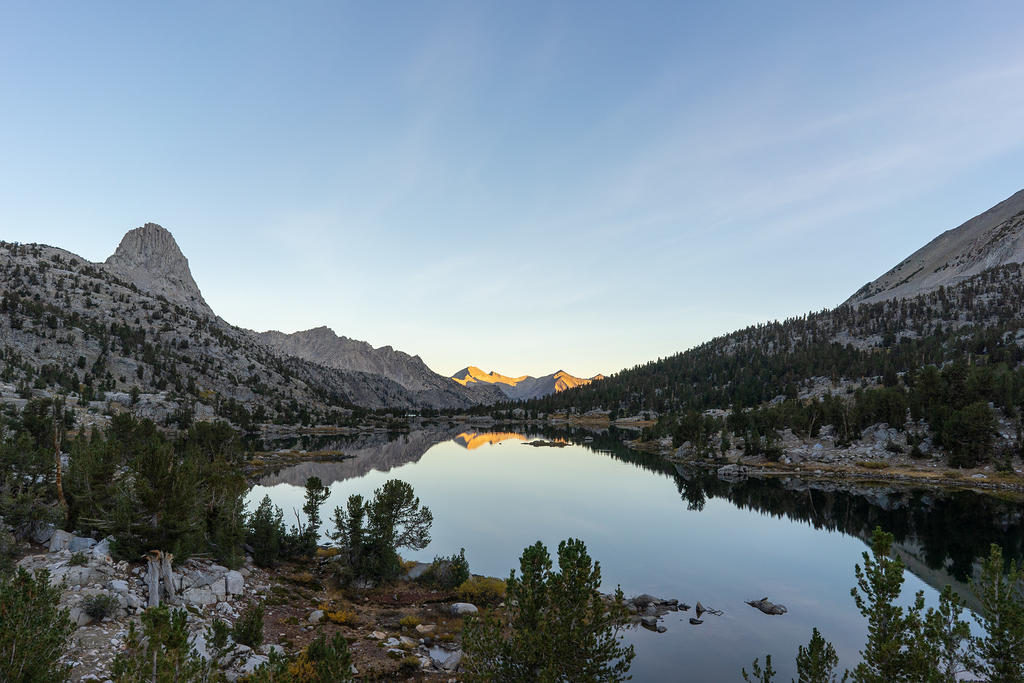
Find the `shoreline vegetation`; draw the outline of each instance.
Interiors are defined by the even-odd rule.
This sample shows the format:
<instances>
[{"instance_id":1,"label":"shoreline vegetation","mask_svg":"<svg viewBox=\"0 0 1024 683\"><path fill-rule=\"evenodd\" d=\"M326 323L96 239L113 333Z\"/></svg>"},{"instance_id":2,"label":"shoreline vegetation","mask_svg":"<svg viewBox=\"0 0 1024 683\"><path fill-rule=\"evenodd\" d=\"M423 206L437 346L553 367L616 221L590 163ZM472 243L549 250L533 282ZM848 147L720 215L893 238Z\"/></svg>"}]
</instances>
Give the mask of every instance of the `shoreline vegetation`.
<instances>
[{"instance_id":1,"label":"shoreline vegetation","mask_svg":"<svg viewBox=\"0 0 1024 683\"><path fill-rule=\"evenodd\" d=\"M799 439L788 433L780 441L780 456L774 460L766 454L744 455L743 439L735 439L723 458L721 452L698 454L686 444L674 448L671 438L649 438L642 432L658 423L653 420L609 420L607 416L571 416L560 414L542 419L495 418L488 416L457 415L452 417L418 418L415 424L449 423L484 429L499 425L514 431L519 430L528 435L550 430L572 429L598 434L613 428L622 436L621 442L630 449L662 457L669 462L686 464L717 471L728 465L739 465L741 474L732 468L723 472L723 476L784 477L796 476L806 480L876 482L892 485L918 486L989 493L1011 493L1024 495L1024 479L1020 466L1001 470L990 462L983 462L974 467L957 467L949 465L944 455L938 453L925 459L912 458L907 452L909 448L901 446L902 452L887 450L890 431L883 430L880 442L872 447L815 447L826 439ZM304 461L340 461L353 457L342 450L291 449L253 451L247 474L252 477ZM406 418L399 429L393 422L390 427L274 429L277 438L307 436L350 436L372 432L389 433L408 431L414 422ZM539 438L531 445L559 447L575 441L587 446L586 436Z\"/></svg>"}]
</instances>

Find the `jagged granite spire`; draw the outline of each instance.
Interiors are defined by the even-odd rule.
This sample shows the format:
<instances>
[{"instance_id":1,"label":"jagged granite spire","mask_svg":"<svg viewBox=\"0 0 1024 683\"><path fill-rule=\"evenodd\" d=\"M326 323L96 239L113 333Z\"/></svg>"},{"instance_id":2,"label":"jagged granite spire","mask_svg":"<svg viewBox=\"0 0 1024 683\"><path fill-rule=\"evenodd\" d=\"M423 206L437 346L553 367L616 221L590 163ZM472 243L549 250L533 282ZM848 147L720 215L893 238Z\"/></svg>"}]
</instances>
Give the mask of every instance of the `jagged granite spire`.
<instances>
[{"instance_id":1,"label":"jagged granite spire","mask_svg":"<svg viewBox=\"0 0 1024 683\"><path fill-rule=\"evenodd\" d=\"M118 276L134 284L141 290L154 294L162 294L170 301L190 308L204 314L213 315L191 274L188 261L179 248L171 233L156 223L146 223L145 225L127 232L114 253L105 261L105 265Z\"/></svg>"}]
</instances>

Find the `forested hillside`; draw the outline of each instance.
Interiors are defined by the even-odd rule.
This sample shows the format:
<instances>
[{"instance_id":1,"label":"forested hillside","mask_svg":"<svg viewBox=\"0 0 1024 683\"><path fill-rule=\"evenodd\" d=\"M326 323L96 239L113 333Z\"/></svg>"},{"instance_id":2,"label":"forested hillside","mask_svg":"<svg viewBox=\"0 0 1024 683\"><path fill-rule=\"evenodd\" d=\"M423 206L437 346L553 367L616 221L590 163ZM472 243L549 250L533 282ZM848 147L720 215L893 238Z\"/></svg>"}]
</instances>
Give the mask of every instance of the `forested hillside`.
<instances>
[{"instance_id":1,"label":"forested hillside","mask_svg":"<svg viewBox=\"0 0 1024 683\"><path fill-rule=\"evenodd\" d=\"M848 305L800 317L747 328L681 353L620 372L601 382L533 401L526 408L542 412L608 410L612 417L646 412L660 420L652 435L674 434L676 442L712 443L711 435L726 426L738 436L763 435L785 428L813 436L822 425L833 425L839 443L857 439L862 429L881 422L902 430L907 419L926 421L935 441L967 465L992 454L995 419L989 404L1001 410L1006 420L1015 420L1024 403L1024 347L1024 279L1021 265L1013 264L985 271L957 285L914 297L855 306ZM732 412L729 421L700 415L715 409Z\"/></svg>"}]
</instances>

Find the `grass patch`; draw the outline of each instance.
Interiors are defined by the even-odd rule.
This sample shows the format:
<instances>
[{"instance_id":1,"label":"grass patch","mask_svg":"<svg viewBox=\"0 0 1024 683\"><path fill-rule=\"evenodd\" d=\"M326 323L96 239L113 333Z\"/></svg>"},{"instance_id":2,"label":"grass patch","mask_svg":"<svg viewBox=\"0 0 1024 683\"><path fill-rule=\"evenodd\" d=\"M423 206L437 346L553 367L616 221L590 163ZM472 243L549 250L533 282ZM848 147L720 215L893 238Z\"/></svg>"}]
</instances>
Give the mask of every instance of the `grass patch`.
<instances>
[{"instance_id":1,"label":"grass patch","mask_svg":"<svg viewBox=\"0 0 1024 683\"><path fill-rule=\"evenodd\" d=\"M857 466L867 469L876 470L882 470L888 468L888 463L881 461L857 461Z\"/></svg>"}]
</instances>

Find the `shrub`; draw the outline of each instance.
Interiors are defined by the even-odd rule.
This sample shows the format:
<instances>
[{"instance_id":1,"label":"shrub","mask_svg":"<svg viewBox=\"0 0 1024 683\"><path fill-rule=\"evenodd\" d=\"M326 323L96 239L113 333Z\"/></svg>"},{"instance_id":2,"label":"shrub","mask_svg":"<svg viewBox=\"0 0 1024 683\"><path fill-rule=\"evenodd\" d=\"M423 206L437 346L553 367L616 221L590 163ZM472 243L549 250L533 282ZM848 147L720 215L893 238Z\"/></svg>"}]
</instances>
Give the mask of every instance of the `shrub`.
<instances>
[{"instance_id":1,"label":"shrub","mask_svg":"<svg viewBox=\"0 0 1024 683\"><path fill-rule=\"evenodd\" d=\"M766 459L771 462L779 462L783 454L782 448L773 442L771 442L764 447L763 452Z\"/></svg>"},{"instance_id":2,"label":"shrub","mask_svg":"<svg viewBox=\"0 0 1024 683\"><path fill-rule=\"evenodd\" d=\"M211 658L215 661L219 662L224 660L229 653L235 649L235 644L230 640L231 628L227 623L216 617L205 630L204 635Z\"/></svg>"},{"instance_id":3,"label":"shrub","mask_svg":"<svg viewBox=\"0 0 1024 683\"><path fill-rule=\"evenodd\" d=\"M399 674L403 676L411 676L420 671L420 667L419 658L413 655L407 655L400 660Z\"/></svg>"},{"instance_id":4,"label":"shrub","mask_svg":"<svg viewBox=\"0 0 1024 683\"><path fill-rule=\"evenodd\" d=\"M81 602L81 609L92 618L96 620L101 620L106 617L115 614L120 605L116 597L106 594L96 594L84 597Z\"/></svg>"},{"instance_id":5,"label":"shrub","mask_svg":"<svg viewBox=\"0 0 1024 683\"><path fill-rule=\"evenodd\" d=\"M329 642L324 634L320 633L298 657L290 658L271 653L268 662L257 669L247 680L251 683L343 683L352 681L351 670L351 657L346 639L338 632Z\"/></svg>"},{"instance_id":6,"label":"shrub","mask_svg":"<svg viewBox=\"0 0 1024 683\"><path fill-rule=\"evenodd\" d=\"M351 628L355 628L359 625L360 621L355 611L349 610L337 610L339 611L327 612L326 613L327 618L332 622L341 625L347 626Z\"/></svg>"},{"instance_id":7,"label":"shrub","mask_svg":"<svg viewBox=\"0 0 1024 683\"><path fill-rule=\"evenodd\" d=\"M507 585L504 580L492 577L472 577L460 585L457 590L459 597L463 600L477 605L492 606L499 604L505 599Z\"/></svg>"},{"instance_id":8,"label":"shrub","mask_svg":"<svg viewBox=\"0 0 1024 683\"><path fill-rule=\"evenodd\" d=\"M419 618L413 615L407 615L402 617L399 621L400 626L404 629L410 630L413 629L420 624Z\"/></svg>"},{"instance_id":9,"label":"shrub","mask_svg":"<svg viewBox=\"0 0 1024 683\"><path fill-rule=\"evenodd\" d=\"M232 631L232 636L236 642L255 649L263 643L263 623L264 609L261 604L249 603L234 624Z\"/></svg>"},{"instance_id":10,"label":"shrub","mask_svg":"<svg viewBox=\"0 0 1024 683\"><path fill-rule=\"evenodd\" d=\"M421 582L435 585L443 589L448 590L456 588L469 578L469 564L465 556L465 551L463 547L458 555L453 555L449 557L437 556L431 565L420 578Z\"/></svg>"},{"instance_id":11,"label":"shrub","mask_svg":"<svg viewBox=\"0 0 1024 683\"><path fill-rule=\"evenodd\" d=\"M88 558L84 553L80 552L75 552L71 557L69 561L69 565L74 566L83 566L88 564Z\"/></svg>"},{"instance_id":12,"label":"shrub","mask_svg":"<svg viewBox=\"0 0 1024 683\"><path fill-rule=\"evenodd\" d=\"M189 642L189 633L187 625L187 612L183 609L170 610L166 604L149 609L142 614L143 633L140 635L134 621L130 625L125 650L114 658L111 677L117 683L140 683L144 681L178 681L187 682L208 680L209 665L200 658Z\"/></svg>"},{"instance_id":13,"label":"shrub","mask_svg":"<svg viewBox=\"0 0 1024 683\"><path fill-rule=\"evenodd\" d=\"M67 611L58 608L61 592L60 587L50 587L49 573L44 570L33 575L20 567L12 576L0 579L0 681L66 681L71 668L59 662L75 628L67 616Z\"/></svg>"},{"instance_id":14,"label":"shrub","mask_svg":"<svg viewBox=\"0 0 1024 683\"><path fill-rule=\"evenodd\" d=\"M14 569L14 555L17 542L12 533L8 530L4 524L0 520L0 578L4 577Z\"/></svg>"}]
</instances>

